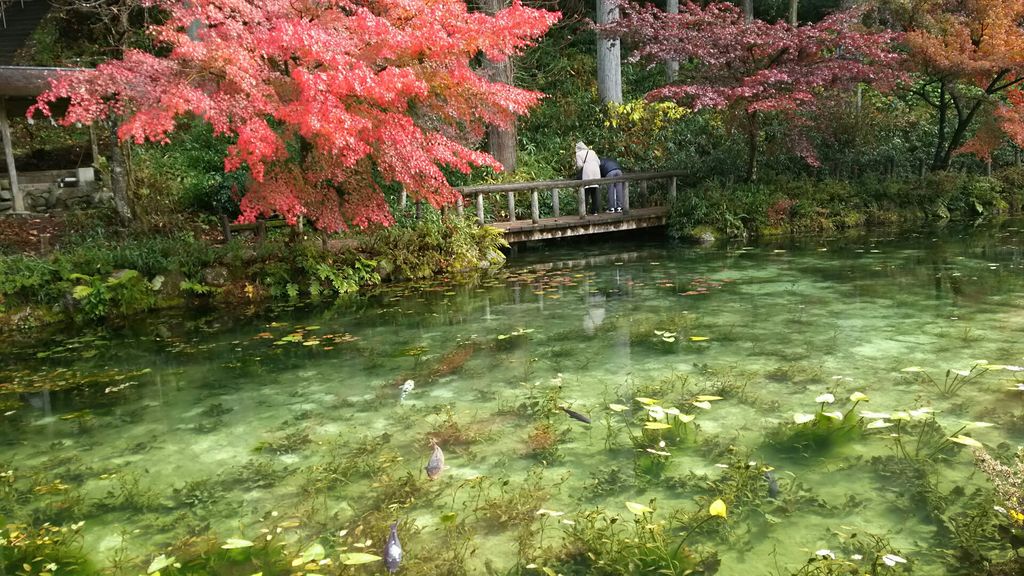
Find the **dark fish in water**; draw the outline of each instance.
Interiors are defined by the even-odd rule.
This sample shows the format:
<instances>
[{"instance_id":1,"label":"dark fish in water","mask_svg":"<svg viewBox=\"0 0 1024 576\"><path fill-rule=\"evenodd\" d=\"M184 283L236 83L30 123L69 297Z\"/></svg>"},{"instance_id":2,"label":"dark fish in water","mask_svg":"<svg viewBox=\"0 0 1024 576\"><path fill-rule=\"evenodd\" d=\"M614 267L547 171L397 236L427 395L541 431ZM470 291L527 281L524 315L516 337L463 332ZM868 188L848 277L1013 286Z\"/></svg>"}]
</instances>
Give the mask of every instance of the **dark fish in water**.
<instances>
[{"instance_id":1,"label":"dark fish in water","mask_svg":"<svg viewBox=\"0 0 1024 576\"><path fill-rule=\"evenodd\" d=\"M437 478L443 473L445 457L441 449L434 440L431 440L432 452L425 469L428 477L431 481Z\"/></svg>"},{"instance_id":2,"label":"dark fish in water","mask_svg":"<svg viewBox=\"0 0 1024 576\"><path fill-rule=\"evenodd\" d=\"M564 407L560 407L568 416L583 423L590 424L591 422L590 418L580 413L568 408Z\"/></svg>"},{"instance_id":3,"label":"dark fish in water","mask_svg":"<svg viewBox=\"0 0 1024 576\"><path fill-rule=\"evenodd\" d=\"M778 497L780 490L777 481L776 475L771 471L764 472L764 477L768 482L768 493L770 498L775 499Z\"/></svg>"},{"instance_id":4,"label":"dark fish in water","mask_svg":"<svg viewBox=\"0 0 1024 576\"><path fill-rule=\"evenodd\" d=\"M389 573L395 573L398 569L402 560L403 552L397 532L398 523L396 522L390 525L390 533L385 544L384 557L384 563Z\"/></svg>"}]
</instances>

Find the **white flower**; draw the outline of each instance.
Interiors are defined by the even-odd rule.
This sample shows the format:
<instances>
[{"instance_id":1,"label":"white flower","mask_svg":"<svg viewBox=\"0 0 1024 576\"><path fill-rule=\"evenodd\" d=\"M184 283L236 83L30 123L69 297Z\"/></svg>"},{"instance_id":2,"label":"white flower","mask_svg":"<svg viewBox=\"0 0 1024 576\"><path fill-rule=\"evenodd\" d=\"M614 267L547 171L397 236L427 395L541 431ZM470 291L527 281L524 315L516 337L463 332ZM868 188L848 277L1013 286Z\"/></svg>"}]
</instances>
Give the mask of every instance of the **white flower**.
<instances>
[{"instance_id":1,"label":"white flower","mask_svg":"<svg viewBox=\"0 0 1024 576\"><path fill-rule=\"evenodd\" d=\"M898 563L906 563L907 561L903 558L899 556L892 554L885 554L882 559L885 564L891 567L895 566Z\"/></svg>"},{"instance_id":2,"label":"white flower","mask_svg":"<svg viewBox=\"0 0 1024 576\"><path fill-rule=\"evenodd\" d=\"M851 554L851 559L856 560L862 560L863 558L864 557L860 554L853 554L852 556Z\"/></svg>"},{"instance_id":3,"label":"white flower","mask_svg":"<svg viewBox=\"0 0 1024 576\"><path fill-rule=\"evenodd\" d=\"M843 420L843 416L842 412L838 411L834 411L832 412L823 412L823 415L832 418L836 420Z\"/></svg>"},{"instance_id":4,"label":"white flower","mask_svg":"<svg viewBox=\"0 0 1024 576\"><path fill-rule=\"evenodd\" d=\"M892 426L893 424L882 419L878 419L870 423L865 426L866 429L877 429L886 428Z\"/></svg>"},{"instance_id":5,"label":"white flower","mask_svg":"<svg viewBox=\"0 0 1024 576\"><path fill-rule=\"evenodd\" d=\"M829 393L825 393L815 398L815 402L822 403L827 403L832 404L835 400L834 394Z\"/></svg>"},{"instance_id":6,"label":"white flower","mask_svg":"<svg viewBox=\"0 0 1024 576\"><path fill-rule=\"evenodd\" d=\"M920 420L929 418L931 413L935 410L929 407L923 407L914 410L910 410L909 414L913 419Z\"/></svg>"},{"instance_id":7,"label":"white flower","mask_svg":"<svg viewBox=\"0 0 1024 576\"><path fill-rule=\"evenodd\" d=\"M1024 371L1024 367L1020 366L1012 365L1003 366L1004 369L1013 372Z\"/></svg>"},{"instance_id":8,"label":"white flower","mask_svg":"<svg viewBox=\"0 0 1024 576\"><path fill-rule=\"evenodd\" d=\"M831 550L827 549L822 549L815 551L815 556L824 558L825 557L832 559L835 559L835 555Z\"/></svg>"},{"instance_id":9,"label":"white flower","mask_svg":"<svg viewBox=\"0 0 1024 576\"><path fill-rule=\"evenodd\" d=\"M810 414L802 413L796 413L793 418L796 424L803 424L815 420L815 416Z\"/></svg>"},{"instance_id":10,"label":"white flower","mask_svg":"<svg viewBox=\"0 0 1024 576\"><path fill-rule=\"evenodd\" d=\"M655 405L651 406L648 406L648 413L650 417L656 420L663 420L666 414L664 409L662 407Z\"/></svg>"},{"instance_id":11,"label":"white flower","mask_svg":"<svg viewBox=\"0 0 1024 576\"><path fill-rule=\"evenodd\" d=\"M861 392L857 391L850 395L849 400L855 402L866 401L869 399L867 395Z\"/></svg>"}]
</instances>

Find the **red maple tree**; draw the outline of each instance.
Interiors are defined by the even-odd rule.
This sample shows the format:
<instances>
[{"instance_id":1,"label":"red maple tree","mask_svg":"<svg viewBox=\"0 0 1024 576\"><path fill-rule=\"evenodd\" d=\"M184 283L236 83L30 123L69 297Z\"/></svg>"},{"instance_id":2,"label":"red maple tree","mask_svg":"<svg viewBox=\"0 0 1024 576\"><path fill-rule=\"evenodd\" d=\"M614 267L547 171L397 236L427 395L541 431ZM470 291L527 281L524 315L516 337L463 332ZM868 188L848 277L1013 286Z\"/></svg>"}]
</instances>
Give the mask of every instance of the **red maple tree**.
<instances>
[{"instance_id":1,"label":"red maple tree","mask_svg":"<svg viewBox=\"0 0 1024 576\"><path fill-rule=\"evenodd\" d=\"M469 11L462 0L153 0L168 16L150 31L165 55L132 51L91 71L60 76L29 112L51 114L48 104L65 97L71 101L62 124L89 123L109 116L120 121L119 136L122 140L166 142L180 117L192 114L210 123L215 132L235 139L224 165L227 172L248 166L252 181L241 201L241 222L278 212L292 223L302 214L326 231L393 221L379 182L398 182L412 197L440 207L459 198L442 173L441 166L467 172L475 165L502 169L492 157L467 145L480 137L486 124L504 126L526 112L543 95L488 80L471 66L479 55L496 62L515 54L546 32L559 14L523 6L519 1L493 15Z\"/></svg>"},{"instance_id":2,"label":"red maple tree","mask_svg":"<svg viewBox=\"0 0 1024 576\"><path fill-rule=\"evenodd\" d=\"M651 91L646 98L673 100L697 110L704 108L725 109L735 113L744 120L748 141L747 178L756 178L758 141L762 114L776 112L789 115L794 124L800 124L795 113L810 106L830 90L848 88L862 82L883 86L891 84L900 77L897 64L901 58L894 47L898 34L857 30L857 11L840 12L819 22L795 27L785 22L769 23L758 19L746 24L743 11L729 2L713 2L703 6L687 1L679 6L679 14L669 14L651 6L625 5L626 16L616 24L600 27L601 33L620 36L635 46L631 59L655 65L667 61L680 61L680 73L677 82ZM818 163L813 151L803 138L793 138L791 142L796 152L813 164Z\"/></svg>"}]
</instances>

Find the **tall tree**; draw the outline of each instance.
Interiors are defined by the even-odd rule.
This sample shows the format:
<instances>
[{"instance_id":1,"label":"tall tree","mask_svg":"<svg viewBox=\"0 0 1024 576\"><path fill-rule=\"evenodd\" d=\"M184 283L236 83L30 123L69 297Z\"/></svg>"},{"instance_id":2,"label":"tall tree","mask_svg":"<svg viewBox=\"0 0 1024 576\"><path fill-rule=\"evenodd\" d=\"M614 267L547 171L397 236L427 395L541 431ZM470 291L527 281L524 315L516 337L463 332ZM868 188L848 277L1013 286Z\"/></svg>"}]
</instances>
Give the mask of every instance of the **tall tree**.
<instances>
[{"instance_id":1,"label":"tall tree","mask_svg":"<svg viewBox=\"0 0 1024 576\"><path fill-rule=\"evenodd\" d=\"M757 177L758 144L763 114L779 113L795 118L800 109L809 107L832 90L849 89L859 82L890 84L900 76L897 67L900 57L894 50L895 33L856 31L857 14L849 12L839 13L817 23L794 27L785 22L769 23L759 20L746 24L744 13L730 2L713 2L704 7L688 1L677 15L667 14L650 6L626 5L627 14L618 24L602 28L601 33L620 35L636 44L632 58L654 64L670 59L691 62L678 82L655 90L646 95L651 100L672 100L696 109L706 108L725 109L742 119L748 141L747 178L753 180ZM806 140L795 137L789 140L795 151L813 165L818 161Z\"/></svg>"},{"instance_id":2,"label":"tall tree","mask_svg":"<svg viewBox=\"0 0 1024 576\"><path fill-rule=\"evenodd\" d=\"M598 39L597 58L598 94L602 103L622 103L621 60L621 48L619 38L611 35L600 35ZM619 5L617 0L597 0L597 25L611 25L619 19Z\"/></svg>"},{"instance_id":3,"label":"tall tree","mask_svg":"<svg viewBox=\"0 0 1024 576\"><path fill-rule=\"evenodd\" d=\"M179 116L193 115L210 122L215 132L235 139L224 165L228 172L247 165L253 180L241 201L242 222L277 212L293 223L302 214L326 231L393 222L380 182L399 182L412 197L438 206L456 201L458 194L446 181L441 166L468 172L473 165L502 168L490 155L467 148L465 136L482 137L485 124L506 125L537 102L540 94L485 79L470 66L478 53L497 63L532 43L559 17L556 13L524 7L517 1L494 15L469 12L462 0L342 0L326 3L315 0L212 0L201 2L155 0L169 17L150 31L166 56L128 50L122 59L58 78L29 112L51 113L48 104L65 97L71 101L61 123L89 122L115 114L123 119L117 134L122 140L167 142ZM197 20L201 25L196 42L187 33Z\"/></svg>"},{"instance_id":4,"label":"tall tree","mask_svg":"<svg viewBox=\"0 0 1024 576\"><path fill-rule=\"evenodd\" d=\"M911 90L925 103L935 109L937 136L932 156L932 169L947 170L954 155L962 149L977 127L982 126L980 137L967 148L984 155L993 141L991 129L1002 126L1014 131L1007 123L1016 122L1021 114L1011 111L1017 107L1017 98L1006 96L1024 80L1024 0L882 0L880 4L887 15L905 30L911 70L920 73L920 79Z\"/></svg>"},{"instance_id":5,"label":"tall tree","mask_svg":"<svg viewBox=\"0 0 1024 576\"><path fill-rule=\"evenodd\" d=\"M517 129L516 122L514 119L505 126L492 124L487 126L487 134L488 152L503 166L504 170L511 172L516 170L517 162ZM510 85L514 85L514 62L511 57L498 61L485 60L485 67L488 77L492 81ZM507 6L505 0L482 0L482 7L485 13L494 15Z\"/></svg>"}]
</instances>

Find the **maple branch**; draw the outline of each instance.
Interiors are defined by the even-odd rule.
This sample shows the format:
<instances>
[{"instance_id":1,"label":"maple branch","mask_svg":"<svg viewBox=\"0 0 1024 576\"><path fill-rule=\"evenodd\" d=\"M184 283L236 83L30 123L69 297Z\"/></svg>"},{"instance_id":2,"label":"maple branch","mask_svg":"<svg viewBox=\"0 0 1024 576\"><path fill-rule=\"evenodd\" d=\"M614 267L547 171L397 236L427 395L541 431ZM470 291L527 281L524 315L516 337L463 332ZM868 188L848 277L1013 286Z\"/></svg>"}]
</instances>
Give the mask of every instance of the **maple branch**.
<instances>
[{"instance_id":1,"label":"maple branch","mask_svg":"<svg viewBox=\"0 0 1024 576\"><path fill-rule=\"evenodd\" d=\"M1002 91L1024 81L1024 76L1016 78L1013 80L1002 85L998 86L994 88L993 93Z\"/></svg>"},{"instance_id":2,"label":"maple branch","mask_svg":"<svg viewBox=\"0 0 1024 576\"><path fill-rule=\"evenodd\" d=\"M998 83L1006 74L1011 71L1008 69L1003 69L996 75L985 90L985 94L992 94L999 91L996 87Z\"/></svg>"}]
</instances>

